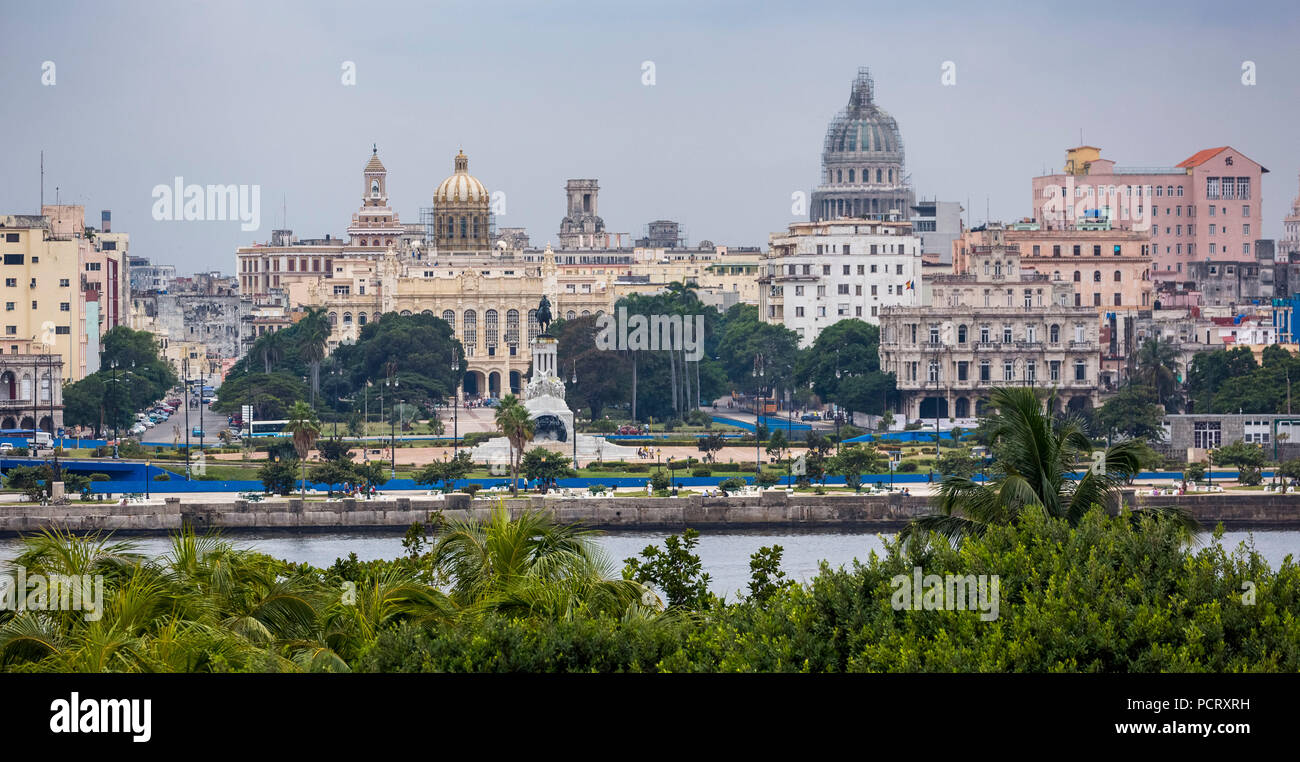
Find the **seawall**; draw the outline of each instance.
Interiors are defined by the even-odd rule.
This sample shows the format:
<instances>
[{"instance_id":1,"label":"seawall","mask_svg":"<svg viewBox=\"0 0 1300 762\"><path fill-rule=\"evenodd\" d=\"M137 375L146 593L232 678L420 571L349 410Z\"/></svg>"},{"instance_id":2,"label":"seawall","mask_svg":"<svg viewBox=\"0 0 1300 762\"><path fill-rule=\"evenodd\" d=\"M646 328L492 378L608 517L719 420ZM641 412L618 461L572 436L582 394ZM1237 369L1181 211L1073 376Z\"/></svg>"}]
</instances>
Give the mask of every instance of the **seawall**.
<instances>
[{"instance_id":1,"label":"seawall","mask_svg":"<svg viewBox=\"0 0 1300 762\"><path fill-rule=\"evenodd\" d=\"M546 510L562 522L609 529L758 528L832 528L891 531L932 510L929 497L890 495L811 495L769 491L756 496L588 499L529 496L513 499L472 499L467 495L392 497L370 500L345 499L335 500L269 499L257 502L241 500L199 502L170 497L158 502L117 505L70 504L46 506L19 503L0 505L0 534L30 533L45 529L161 533L188 527L196 529L292 529L403 528L417 521L428 521L430 514L441 510L446 517L487 517L500 504L516 515L525 510ZM1200 496L1151 496L1130 492L1124 496L1126 504L1176 506L1186 509L1208 529L1221 521L1229 529L1300 529L1300 495L1218 493Z\"/></svg>"}]
</instances>

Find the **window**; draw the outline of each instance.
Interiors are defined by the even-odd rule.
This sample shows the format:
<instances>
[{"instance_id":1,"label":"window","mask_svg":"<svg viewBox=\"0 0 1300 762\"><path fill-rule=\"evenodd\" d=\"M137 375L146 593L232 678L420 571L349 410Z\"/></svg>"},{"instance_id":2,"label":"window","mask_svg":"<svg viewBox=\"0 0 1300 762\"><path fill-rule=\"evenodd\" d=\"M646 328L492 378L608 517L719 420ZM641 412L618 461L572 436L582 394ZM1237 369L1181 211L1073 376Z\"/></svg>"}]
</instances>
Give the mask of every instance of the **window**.
<instances>
[{"instance_id":1,"label":"window","mask_svg":"<svg viewBox=\"0 0 1300 762\"><path fill-rule=\"evenodd\" d=\"M1060 379L1060 361L1052 360L1049 364L1050 381L1054 383L1059 383Z\"/></svg>"},{"instance_id":2,"label":"window","mask_svg":"<svg viewBox=\"0 0 1300 762\"><path fill-rule=\"evenodd\" d=\"M938 326L931 326L929 330L929 343L932 345L938 345L940 342L940 332Z\"/></svg>"},{"instance_id":3,"label":"window","mask_svg":"<svg viewBox=\"0 0 1300 762\"><path fill-rule=\"evenodd\" d=\"M86 263L85 271L101 271L101 263L96 262ZM8 264L8 262L5 263Z\"/></svg>"},{"instance_id":4,"label":"window","mask_svg":"<svg viewBox=\"0 0 1300 762\"><path fill-rule=\"evenodd\" d=\"M979 380L986 383L991 380L991 365L989 360L982 360L980 364L980 375Z\"/></svg>"},{"instance_id":5,"label":"window","mask_svg":"<svg viewBox=\"0 0 1300 762\"><path fill-rule=\"evenodd\" d=\"M1270 422L1266 419L1244 420L1244 442L1248 443L1267 444L1270 442Z\"/></svg>"},{"instance_id":6,"label":"window","mask_svg":"<svg viewBox=\"0 0 1300 762\"><path fill-rule=\"evenodd\" d=\"M1082 360L1077 360L1075 363L1075 381L1080 382L1084 382L1087 380L1086 369L1086 363Z\"/></svg>"},{"instance_id":7,"label":"window","mask_svg":"<svg viewBox=\"0 0 1300 762\"><path fill-rule=\"evenodd\" d=\"M60 279L59 283L59 287L65 288L69 287L70 281L66 279Z\"/></svg>"},{"instance_id":8,"label":"window","mask_svg":"<svg viewBox=\"0 0 1300 762\"><path fill-rule=\"evenodd\" d=\"M957 364L957 370L958 380L963 382L968 380L968 367L969 363L966 361L959 361Z\"/></svg>"},{"instance_id":9,"label":"window","mask_svg":"<svg viewBox=\"0 0 1300 762\"><path fill-rule=\"evenodd\" d=\"M20 265L24 264L24 254L4 254L3 259L3 263L6 265Z\"/></svg>"},{"instance_id":10,"label":"window","mask_svg":"<svg viewBox=\"0 0 1300 762\"><path fill-rule=\"evenodd\" d=\"M959 344L965 344L967 341L967 325L959 325L957 333L957 339Z\"/></svg>"},{"instance_id":11,"label":"window","mask_svg":"<svg viewBox=\"0 0 1300 762\"><path fill-rule=\"evenodd\" d=\"M1014 380L1014 366L1012 360L1004 360L1004 366L1003 381L1010 382Z\"/></svg>"},{"instance_id":12,"label":"window","mask_svg":"<svg viewBox=\"0 0 1300 762\"><path fill-rule=\"evenodd\" d=\"M983 325L980 329L980 342L985 344L990 343L990 332L989 327Z\"/></svg>"},{"instance_id":13,"label":"window","mask_svg":"<svg viewBox=\"0 0 1300 762\"><path fill-rule=\"evenodd\" d=\"M1193 421L1193 433L1194 447L1200 449L1208 449L1220 447L1221 442L1221 424L1217 421Z\"/></svg>"},{"instance_id":14,"label":"window","mask_svg":"<svg viewBox=\"0 0 1300 762\"><path fill-rule=\"evenodd\" d=\"M1058 324L1052 324L1049 329L1049 341L1053 344L1059 343L1060 332Z\"/></svg>"},{"instance_id":15,"label":"window","mask_svg":"<svg viewBox=\"0 0 1300 762\"><path fill-rule=\"evenodd\" d=\"M60 303L60 311L65 312L70 312L70 303L66 302L62 302L64 303Z\"/></svg>"},{"instance_id":16,"label":"window","mask_svg":"<svg viewBox=\"0 0 1300 762\"><path fill-rule=\"evenodd\" d=\"M1003 326L1002 344L1010 344L1012 341L1012 330L1011 326Z\"/></svg>"}]
</instances>

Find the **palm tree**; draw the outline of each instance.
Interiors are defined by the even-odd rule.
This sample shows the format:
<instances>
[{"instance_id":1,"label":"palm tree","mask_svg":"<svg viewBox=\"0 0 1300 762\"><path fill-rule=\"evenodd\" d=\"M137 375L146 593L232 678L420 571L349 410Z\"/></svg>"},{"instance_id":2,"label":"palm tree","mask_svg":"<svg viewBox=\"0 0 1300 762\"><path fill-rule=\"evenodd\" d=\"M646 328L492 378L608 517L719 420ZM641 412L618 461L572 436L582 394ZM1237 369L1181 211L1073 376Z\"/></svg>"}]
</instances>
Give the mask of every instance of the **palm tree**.
<instances>
[{"instance_id":1,"label":"palm tree","mask_svg":"<svg viewBox=\"0 0 1300 762\"><path fill-rule=\"evenodd\" d=\"M1175 346L1168 342L1161 342L1157 337L1145 341L1134 354L1133 362L1134 368L1132 378L1141 384L1155 391L1158 403L1165 407L1167 412L1177 412L1180 407L1178 376L1178 352Z\"/></svg>"},{"instance_id":2,"label":"palm tree","mask_svg":"<svg viewBox=\"0 0 1300 762\"><path fill-rule=\"evenodd\" d=\"M1082 421L1074 417L1057 420L1047 413L1036 389L1025 387L995 388L990 395L990 404L998 412L989 420L990 440L1000 477L984 484L959 476L948 476L941 483L936 501L937 513L916 518L900 533L907 538L933 531L953 540L982 533L991 525L1012 523L1025 509L1038 508L1075 526L1092 507L1109 507L1121 487L1140 471L1140 440L1122 440L1105 450L1101 458L1093 459L1093 444L1084 433ZM1197 527L1189 515L1176 509L1146 508L1132 510L1175 519L1190 531ZM1081 476L1076 475L1079 462L1096 463Z\"/></svg>"},{"instance_id":3,"label":"palm tree","mask_svg":"<svg viewBox=\"0 0 1300 762\"><path fill-rule=\"evenodd\" d=\"M303 401L299 400L294 403L289 412L289 419L285 429L292 437L294 448L300 460L302 468L302 477L301 494L305 497L306 469L306 460L308 453L320 434L320 423L314 410Z\"/></svg>"},{"instance_id":4,"label":"palm tree","mask_svg":"<svg viewBox=\"0 0 1300 762\"><path fill-rule=\"evenodd\" d=\"M264 373L271 374L274 363L283 357L284 342L278 331L273 331L258 338L260 348L256 350L261 355L264 365Z\"/></svg>"},{"instance_id":5,"label":"palm tree","mask_svg":"<svg viewBox=\"0 0 1300 762\"><path fill-rule=\"evenodd\" d=\"M311 403L313 407L319 391L320 365L326 355L326 347L331 328L325 307L307 307L305 316L297 325L301 343L302 358L308 363L311 374Z\"/></svg>"},{"instance_id":6,"label":"palm tree","mask_svg":"<svg viewBox=\"0 0 1300 762\"><path fill-rule=\"evenodd\" d=\"M500 431L507 439L510 445L511 469L511 483L512 495L518 495L518 476L523 452L528 442L532 440L535 431L534 422L531 418L528 411L513 394L508 394L499 402L495 415L495 421Z\"/></svg>"},{"instance_id":7,"label":"palm tree","mask_svg":"<svg viewBox=\"0 0 1300 762\"><path fill-rule=\"evenodd\" d=\"M512 521L504 508L497 508L486 521L473 518L449 522L432 549L433 566L450 579L450 599L464 612L491 610L522 614L568 616L579 608L620 616L645 596L646 588L636 581L620 579L594 539L595 532L557 523L546 513L527 511Z\"/></svg>"}]
</instances>

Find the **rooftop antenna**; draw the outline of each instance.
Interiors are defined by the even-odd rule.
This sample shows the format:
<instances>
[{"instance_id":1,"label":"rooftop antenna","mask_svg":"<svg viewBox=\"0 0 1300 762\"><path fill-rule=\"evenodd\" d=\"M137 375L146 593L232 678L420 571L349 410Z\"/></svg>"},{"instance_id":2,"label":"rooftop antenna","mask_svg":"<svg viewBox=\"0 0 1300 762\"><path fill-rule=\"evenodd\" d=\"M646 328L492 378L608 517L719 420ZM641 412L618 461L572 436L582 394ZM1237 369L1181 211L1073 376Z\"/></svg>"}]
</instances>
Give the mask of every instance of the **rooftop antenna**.
<instances>
[{"instance_id":1,"label":"rooftop antenna","mask_svg":"<svg viewBox=\"0 0 1300 762\"><path fill-rule=\"evenodd\" d=\"M38 214L43 213L44 199L44 177L43 154L43 149L40 153L40 209L38 209Z\"/></svg>"}]
</instances>

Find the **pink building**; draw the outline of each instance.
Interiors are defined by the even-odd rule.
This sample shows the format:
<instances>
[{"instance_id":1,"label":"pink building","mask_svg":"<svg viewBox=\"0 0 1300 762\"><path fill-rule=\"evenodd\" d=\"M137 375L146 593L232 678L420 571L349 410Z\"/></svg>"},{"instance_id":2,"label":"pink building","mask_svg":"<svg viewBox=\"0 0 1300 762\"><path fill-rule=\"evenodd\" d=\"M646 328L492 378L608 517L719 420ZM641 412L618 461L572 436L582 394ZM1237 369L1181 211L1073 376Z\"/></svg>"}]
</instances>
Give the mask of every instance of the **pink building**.
<instances>
[{"instance_id":1,"label":"pink building","mask_svg":"<svg viewBox=\"0 0 1300 762\"><path fill-rule=\"evenodd\" d=\"M1173 167L1117 167L1114 161L1100 158L1100 149L1087 145L1067 150L1065 171L1033 178L1033 214L1047 229L1077 227L1108 219L1113 228L1151 231L1155 281L1184 280L1187 262L1208 259L1246 261L1254 259L1253 242L1261 236L1261 177L1268 170L1229 146L1201 150Z\"/></svg>"}]
</instances>

